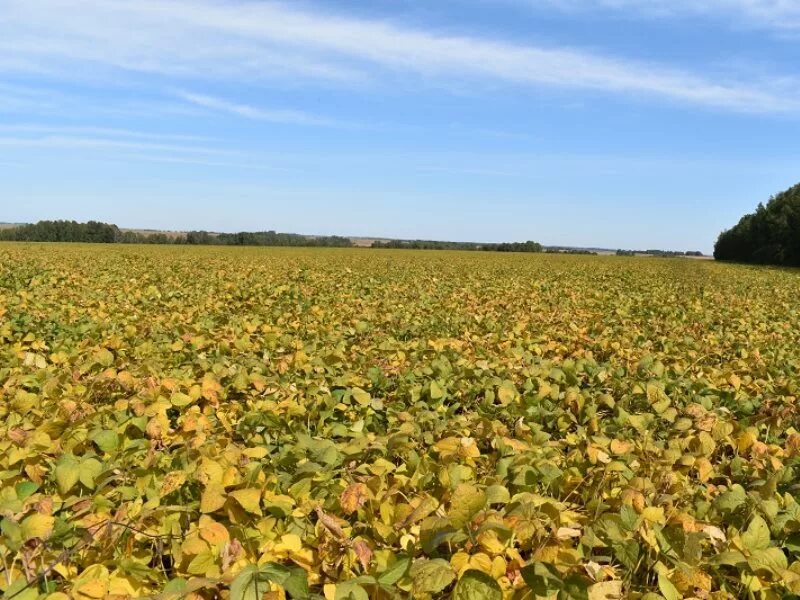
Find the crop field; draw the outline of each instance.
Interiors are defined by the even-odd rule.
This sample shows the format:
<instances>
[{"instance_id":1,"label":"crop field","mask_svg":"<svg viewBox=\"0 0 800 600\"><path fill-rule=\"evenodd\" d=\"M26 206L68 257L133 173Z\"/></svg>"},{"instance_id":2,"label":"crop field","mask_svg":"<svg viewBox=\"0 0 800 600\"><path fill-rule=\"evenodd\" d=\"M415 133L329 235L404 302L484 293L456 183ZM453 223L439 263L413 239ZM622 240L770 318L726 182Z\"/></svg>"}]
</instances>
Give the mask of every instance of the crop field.
<instances>
[{"instance_id":1,"label":"crop field","mask_svg":"<svg viewBox=\"0 0 800 600\"><path fill-rule=\"evenodd\" d=\"M800 591L800 272L675 259L344 249L263 249L7 244L0 246L0 585L5 599L195 598L476 599L780 599Z\"/></svg>"}]
</instances>

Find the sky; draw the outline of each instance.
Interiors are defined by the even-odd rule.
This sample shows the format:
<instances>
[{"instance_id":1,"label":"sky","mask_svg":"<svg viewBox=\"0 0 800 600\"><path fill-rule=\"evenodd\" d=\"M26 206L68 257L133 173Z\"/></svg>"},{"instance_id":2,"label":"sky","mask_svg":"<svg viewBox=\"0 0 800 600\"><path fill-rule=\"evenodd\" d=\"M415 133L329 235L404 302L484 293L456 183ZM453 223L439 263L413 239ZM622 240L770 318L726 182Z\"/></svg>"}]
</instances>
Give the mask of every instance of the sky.
<instances>
[{"instance_id":1,"label":"sky","mask_svg":"<svg viewBox=\"0 0 800 600\"><path fill-rule=\"evenodd\" d=\"M30 222L43 219L101 220L132 228L229 231L270 230L315 234L478 241L538 241L546 245L711 251L718 234L771 195L800 181L800 2L794 0L330 0L0 0L0 222Z\"/></svg>"}]
</instances>

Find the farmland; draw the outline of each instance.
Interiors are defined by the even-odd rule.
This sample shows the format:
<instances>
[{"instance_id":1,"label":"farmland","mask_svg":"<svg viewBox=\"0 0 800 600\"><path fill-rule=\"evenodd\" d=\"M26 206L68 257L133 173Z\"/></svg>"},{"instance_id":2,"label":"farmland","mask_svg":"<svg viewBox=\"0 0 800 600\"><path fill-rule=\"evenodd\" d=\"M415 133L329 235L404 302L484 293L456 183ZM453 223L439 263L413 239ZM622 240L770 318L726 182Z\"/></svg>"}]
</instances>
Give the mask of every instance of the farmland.
<instances>
[{"instance_id":1,"label":"farmland","mask_svg":"<svg viewBox=\"0 0 800 600\"><path fill-rule=\"evenodd\" d=\"M5 244L0 254L0 589L17 600L113 597L208 598L509 598L777 598L800 591L800 388L800 273L675 259L344 249L267 249Z\"/></svg>"}]
</instances>

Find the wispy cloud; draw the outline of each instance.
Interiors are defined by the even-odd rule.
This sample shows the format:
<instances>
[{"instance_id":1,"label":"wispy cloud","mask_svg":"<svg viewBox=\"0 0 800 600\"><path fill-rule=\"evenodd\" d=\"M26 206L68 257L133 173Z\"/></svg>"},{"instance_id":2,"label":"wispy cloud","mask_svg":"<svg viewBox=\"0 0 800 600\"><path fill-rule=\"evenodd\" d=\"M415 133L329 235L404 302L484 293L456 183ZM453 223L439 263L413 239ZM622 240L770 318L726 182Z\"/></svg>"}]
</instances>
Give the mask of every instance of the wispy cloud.
<instances>
[{"instance_id":1,"label":"wispy cloud","mask_svg":"<svg viewBox=\"0 0 800 600\"><path fill-rule=\"evenodd\" d=\"M262 160L258 162L236 161L212 160L200 158L184 157L146 153L125 153L114 156L108 156L100 160L105 160L109 162L128 162L132 160L143 162L197 166L203 166L242 169L258 171L272 171L291 172L297 170L287 167L274 165L267 163Z\"/></svg>"},{"instance_id":2,"label":"wispy cloud","mask_svg":"<svg viewBox=\"0 0 800 600\"><path fill-rule=\"evenodd\" d=\"M800 3L795 0L498 0L504 2L515 2L541 8L553 8L571 11L604 10L656 17L668 17L703 16L727 21L748 27L771 28L782 30L800 29Z\"/></svg>"},{"instance_id":3,"label":"wispy cloud","mask_svg":"<svg viewBox=\"0 0 800 600\"><path fill-rule=\"evenodd\" d=\"M245 82L281 77L318 81L341 81L407 78L411 75L445 83L458 79L502 81L508 84L592 90L627 95L646 96L727 110L757 112L800 112L798 83L781 79L752 81L687 71L658 64L615 58L580 49L527 45L483 37L422 29L389 22L338 16L270 2L195 0L140 0L131 3L118 0L85 0L77 4L68 0L5 0L0 22L0 55L11 53L22 61L66 70L77 64L92 68L165 75L175 78L223 78ZM194 94L194 103L252 118L308 124L319 117L291 111L261 109ZM593 0L600 5L619 6L645 5L645 0ZM730 0L755 12L766 0ZM791 14L788 0L776 0L772 4L788 7L785 14ZM710 4L723 4L724 0L704 0ZM690 0L677 0L678 5L689 5Z\"/></svg>"},{"instance_id":4,"label":"wispy cloud","mask_svg":"<svg viewBox=\"0 0 800 600\"><path fill-rule=\"evenodd\" d=\"M173 151L201 155L230 154L227 152L207 147L141 142L133 142L124 140L95 137L83 137L48 135L39 137L0 137L0 147L19 147L70 149L95 149L152 150Z\"/></svg>"},{"instance_id":5,"label":"wispy cloud","mask_svg":"<svg viewBox=\"0 0 800 600\"><path fill-rule=\"evenodd\" d=\"M339 121L319 116L299 110L281 109L267 109L239 103L232 102L212 96L183 91L179 91L176 95L185 101L197 106L250 119L278 123L313 126L323 126L336 127L344 124Z\"/></svg>"},{"instance_id":6,"label":"wispy cloud","mask_svg":"<svg viewBox=\"0 0 800 600\"><path fill-rule=\"evenodd\" d=\"M157 133L116 128L89 126L63 126L35 124L0 124L0 133L33 133L77 135L87 136L116 137L146 140L198 141L211 141L209 137L185 134Z\"/></svg>"},{"instance_id":7,"label":"wispy cloud","mask_svg":"<svg viewBox=\"0 0 800 600\"><path fill-rule=\"evenodd\" d=\"M27 149L54 151L63 155L64 151L69 151L68 157L79 161L124 163L129 161L275 171L292 171L290 167L276 164L276 157L265 154L256 154L202 145L199 143L211 139L177 134L158 134L118 129L87 127L55 127L35 125L0 126L0 134L14 132L22 135L0 135L0 151L7 149L17 153ZM0 166L19 166L23 164L16 161L6 161L0 154ZM161 143L156 140L169 140L184 141L188 143ZM43 135L24 135L40 133Z\"/></svg>"},{"instance_id":8,"label":"wispy cloud","mask_svg":"<svg viewBox=\"0 0 800 600\"><path fill-rule=\"evenodd\" d=\"M494 169L472 168L461 168L432 166L422 166L417 169L420 173L431 174L447 174L470 175L482 176L503 177L519 176L521 174L517 171Z\"/></svg>"}]
</instances>

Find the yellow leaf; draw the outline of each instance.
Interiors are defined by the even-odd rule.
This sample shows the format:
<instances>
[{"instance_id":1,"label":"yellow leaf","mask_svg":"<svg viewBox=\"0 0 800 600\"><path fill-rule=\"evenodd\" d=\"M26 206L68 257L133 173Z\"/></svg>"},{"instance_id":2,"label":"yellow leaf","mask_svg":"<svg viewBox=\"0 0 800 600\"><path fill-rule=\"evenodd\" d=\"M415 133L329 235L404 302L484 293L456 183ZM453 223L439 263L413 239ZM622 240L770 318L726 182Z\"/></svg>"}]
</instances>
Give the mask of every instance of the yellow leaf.
<instances>
[{"instance_id":1,"label":"yellow leaf","mask_svg":"<svg viewBox=\"0 0 800 600\"><path fill-rule=\"evenodd\" d=\"M267 448L261 446L256 447L248 448L243 450L243 454L249 458L254 459L261 459L267 456L268 452Z\"/></svg>"},{"instance_id":2,"label":"yellow leaf","mask_svg":"<svg viewBox=\"0 0 800 600\"><path fill-rule=\"evenodd\" d=\"M635 446L630 442L616 439L613 439L610 444L610 449L612 453L618 456L626 454L630 452Z\"/></svg>"},{"instance_id":3,"label":"yellow leaf","mask_svg":"<svg viewBox=\"0 0 800 600\"><path fill-rule=\"evenodd\" d=\"M334 600L336 596L336 584L325 583L323 587L323 594L326 600Z\"/></svg>"},{"instance_id":4,"label":"yellow leaf","mask_svg":"<svg viewBox=\"0 0 800 600\"><path fill-rule=\"evenodd\" d=\"M642 511L641 516L647 521L658 524L663 524L666 522L665 518L664 507L647 507Z\"/></svg>"},{"instance_id":5,"label":"yellow leaf","mask_svg":"<svg viewBox=\"0 0 800 600\"><path fill-rule=\"evenodd\" d=\"M191 574L200 576L211 577L219 577L220 571L217 561L218 552L210 552L204 552L194 557L187 567L187 571Z\"/></svg>"},{"instance_id":6,"label":"yellow leaf","mask_svg":"<svg viewBox=\"0 0 800 600\"><path fill-rule=\"evenodd\" d=\"M36 539L45 540L49 538L52 533L55 520L54 517L36 513L23 520L21 527L23 537L25 541Z\"/></svg>"},{"instance_id":7,"label":"yellow leaf","mask_svg":"<svg viewBox=\"0 0 800 600\"><path fill-rule=\"evenodd\" d=\"M135 383L135 381L131 373L127 371L122 371L118 373L117 378L118 381L124 388L129 389L133 387Z\"/></svg>"},{"instance_id":8,"label":"yellow leaf","mask_svg":"<svg viewBox=\"0 0 800 600\"><path fill-rule=\"evenodd\" d=\"M168 495L181 487L186 480L186 474L182 471L173 471L168 473L164 477L160 493L162 497Z\"/></svg>"},{"instance_id":9,"label":"yellow leaf","mask_svg":"<svg viewBox=\"0 0 800 600\"><path fill-rule=\"evenodd\" d=\"M202 396L206 399L214 403L218 402L220 392L222 391L222 387L212 374L207 373L202 380L201 389Z\"/></svg>"},{"instance_id":10,"label":"yellow leaf","mask_svg":"<svg viewBox=\"0 0 800 600\"><path fill-rule=\"evenodd\" d=\"M433 400L438 400L444 397L445 392L438 382L434 380L430 382L430 398Z\"/></svg>"},{"instance_id":11,"label":"yellow leaf","mask_svg":"<svg viewBox=\"0 0 800 600\"><path fill-rule=\"evenodd\" d=\"M206 485L213 484L223 484L224 470L219 463L207 458L203 458L197 470L197 479L202 483Z\"/></svg>"},{"instance_id":12,"label":"yellow leaf","mask_svg":"<svg viewBox=\"0 0 800 600\"><path fill-rule=\"evenodd\" d=\"M352 389L351 394L352 396L360 406L368 406L371 400L371 395L363 389L357 387Z\"/></svg>"},{"instance_id":13,"label":"yellow leaf","mask_svg":"<svg viewBox=\"0 0 800 600\"><path fill-rule=\"evenodd\" d=\"M463 483L458 485L451 498L448 513L448 517L455 527L459 528L468 524L479 511L483 509L486 503L486 494L482 491L474 486Z\"/></svg>"},{"instance_id":14,"label":"yellow leaf","mask_svg":"<svg viewBox=\"0 0 800 600\"><path fill-rule=\"evenodd\" d=\"M573 528L562 527L557 530L556 534L556 538L560 540L566 540L581 537L581 530Z\"/></svg>"},{"instance_id":15,"label":"yellow leaf","mask_svg":"<svg viewBox=\"0 0 800 600\"><path fill-rule=\"evenodd\" d=\"M253 488L245 488L247 489L238 490L231 492L230 495L248 512L252 514L260 515L262 514L260 506L261 492L260 490Z\"/></svg>"},{"instance_id":16,"label":"yellow leaf","mask_svg":"<svg viewBox=\"0 0 800 600\"><path fill-rule=\"evenodd\" d=\"M487 530L477 536L477 541L483 550L485 550L488 555L495 556L500 555L504 553L507 545L501 542L496 531L492 530Z\"/></svg>"},{"instance_id":17,"label":"yellow leaf","mask_svg":"<svg viewBox=\"0 0 800 600\"><path fill-rule=\"evenodd\" d=\"M598 583L591 585L588 589L588 600L617 600L622 598L622 582L617 580Z\"/></svg>"},{"instance_id":18,"label":"yellow leaf","mask_svg":"<svg viewBox=\"0 0 800 600\"><path fill-rule=\"evenodd\" d=\"M215 546L223 544L228 541L230 538L228 531L223 525L204 515L200 517L199 524L199 534L202 539Z\"/></svg>"},{"instance_id":19,"label":"yellow leaf","mask_svg":"<svg viewBox=\"0 0 800 600\"><path fill-rule=\"evenodd\" d=\"M741 384L741 379L735 374L731 374L728 381L734 388L737 392L740 388Z\"/></svg>"},{"instance_id":20,"label":"yellow leaf","mask_svg":"<svg viewBox=\"0 0 800 600\"><path fill-rule=\"evenodd\" d=\"M440 439L434 446L435 448L442 458L446 458L453 455L457 454L460 444L459 438L453 437Z\"/></svg>"},{"instance_id":21,"label":"yellow leaf","mask_svg":"<svg viewBox=\"0 0 800 600\"><path fill-rule=\"evenodd\" d=\"M98 599L103 598L108 594L109 580L109 573L107 568L102 565L92 565L83 571L76 579L73 586L74 594L77 598L87 598Z\"/></svg>"},{"instance_id":22,"label":"yellow leaf","mask_svg":"<svg viewBox=\"0 0 800 600\"><path fill-rule=\"evenodd\" d=\"M714 469L712 464L706 457L701 457L695 462L694 466L697 470L699 480L704 483L708 481L713 473Z\"/></svg>"},{"instance_id":23,"label":"yellow leaf","mask_svg":"<svg viewBox=\"0 0 800 600\"><path fill-rule=\"evenodd\" d=\"M736 441L739 452L746 452L750 447L754 445L757 440L756 436L751 430L746 430L740 434Z\"/></svg>"},{"instance_id":24,"label":"yellow leaf","mask_svg":"<svg viewBox=\"0 0 800 600\"><path fill-rule=\"evenodd\" d=\"M478 458L480 455L480 450L477 445L475 439L468 437L461 437L460 442L459 455L465 458Z\"/></svg>"},{"instance_id":25,"label":"yellow leaf","mask_svg":"<svg viewBox=\"0 0 800 600\"><path fill-rule=\"evenodd\" d=\"M518 394L516 388L512 382L504 382L498 389L497 394L501 404L506 405L511 403L517 398Z\"/></svg>"},{"instance_id":26,"label":"yellow leaf","mask_svg":"<svg viewBox=\"0 0 800 600\"><path fill-rule=\"evenodd\" d=\"M275 546L274 550L279 553L283 552L291 554L300 552L302 549L302 540L297 534L286 534L281 537L280 542Z\"/></svg>"},{"instance_id":27,"label":"yellow leaf","mask_svg":"<svg viewBox=\"0 0 800 600\"><path fill-rule=\"evenodd\" d=\"M340 497L340 503L345 514L351 514L359 509L366 501L368 497L369 491L367 487L364 483L353 483L346 488L342 493Z\"/></svg>"},{"instance_id":28,"label":"yellow leaf","mask_svg":"<svg viewBox=\"0 0 800 600\"><path fill-rule=\"evenodd\" d=\"M221 485L212 483L206 487L201 496L200 509L202 513L212 513L222 508L226 500L225 490Z\"/></svg>"},{"instance_id":29,"label":"yellow leaf","mask_svg":"<svg viewBox=\"0 0 800 600\"><path fill-rule=\"evenodd\" d=\"M188 537L181 545L182 552L187 555L196 555L209 551L209 545L199 537L194 535Z\"/></svg>"}]
</instances>

